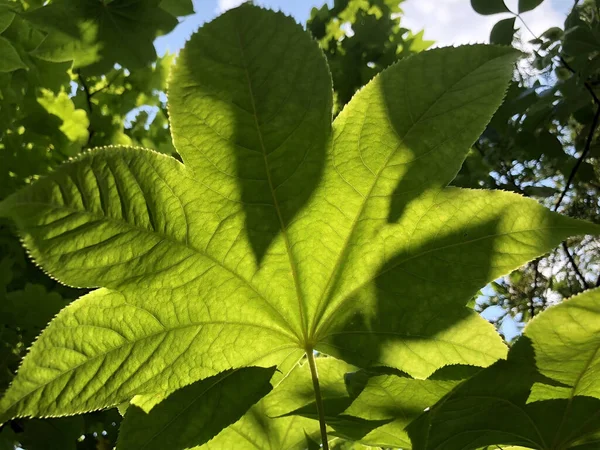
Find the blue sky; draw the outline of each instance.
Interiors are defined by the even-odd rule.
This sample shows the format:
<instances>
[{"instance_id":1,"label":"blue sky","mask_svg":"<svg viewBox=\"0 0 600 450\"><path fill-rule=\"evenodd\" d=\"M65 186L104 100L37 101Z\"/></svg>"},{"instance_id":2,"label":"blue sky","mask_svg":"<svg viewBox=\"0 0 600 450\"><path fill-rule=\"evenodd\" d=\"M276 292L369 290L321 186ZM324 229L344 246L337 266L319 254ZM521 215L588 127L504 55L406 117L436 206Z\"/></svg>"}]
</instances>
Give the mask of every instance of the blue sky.
<instances>
[{"instance_id":1,"label":"blue sky","mask_svg":"<svg viewBox=\"0 0 600 450\"><path fill-rule=\"evenodd\" d=\"M407 0L401 4L404 11L402 25L416 32L425 28L425 38L437 41L439 46L462 44L487 41L491 29L495 23L507 15L481 16L472 10L469 0ZM157 39L156 44L157 51L162 55L166 51L177 52L193 32L205 22L212 19L225 10L240 4L243 0L194 0L196 14L184 18L178 27L168 35ZM539 34L552 26L561 26L574 1L568 0L546 0L538 8L522 16L534 33ZM279 9L295 18L299 22L304 24L309 17L311 9L316 6L320 7L327 0L258 0L254 3L274 9ZM506 4L514 11L518 0L505 0ZM530 34L524 30L524 35L527 39L531 38ZM332 0L326 2L332 4Z\"/></svg>"}]
</instances>

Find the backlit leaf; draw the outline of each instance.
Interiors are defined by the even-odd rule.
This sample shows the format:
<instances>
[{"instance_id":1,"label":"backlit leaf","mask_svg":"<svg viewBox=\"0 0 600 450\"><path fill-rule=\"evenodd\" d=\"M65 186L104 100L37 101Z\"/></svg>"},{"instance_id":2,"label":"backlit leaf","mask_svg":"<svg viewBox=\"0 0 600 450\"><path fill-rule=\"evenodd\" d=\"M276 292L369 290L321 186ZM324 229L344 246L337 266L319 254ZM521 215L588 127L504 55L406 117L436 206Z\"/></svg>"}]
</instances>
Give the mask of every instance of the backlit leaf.
<instances>
[{"instance_id":1,"label":"backlit leaf","mask_svg":"<svg viewBox=\"0 0 600 450\"><path fill-rule=\"evenodd\" d=\"M270 380L274 372L274 368L269 369L252 367L229 371L205 379L182 388L171 394L147 413L136 405L129 406L120 430L117 448L123 450L144 448L149 450L170 448L177 449L189 448L206 443L224 428L238 420L242 414L271 390Z\"/></svg>"},{"instance_id":2,"label":"backlit leaf","mask_svg":"<svg viewBox=\"0 0 600 450\"><path fill-rule=\"evenodd\" d=\"M529 394L536 385L546 388L552 394L568 389L553 384L553 380L545 379L536 369L534 357L535 344L526 336L519 339L511 350L507 361L499 361L458 386L451 393L408 427L414 450L465 450L476 449L489 445L515 445L544 450L578 448L575 444L595 442L600 431L600 399L573 395L565 398L537 395L533 402ZM541 313L535 320L540 326L549 325L549 321L561 314L566 324L555 331L555 338L545 335L550 341L546 351L555 346L559 352L565 345L561 342L577 341L579 325L565 314L565 308L556 307L560 310L554 314L550 314L553 308ZM566 359L566 367L573 366L574 361ZM547 357L542 353L542 365L547 363Z\"/></svg>"},{"instance_id":3,"label":"backlit leaf","mask_svg":"<svg viewBox=\"0 0 600 450\"><path fill-rule=\"evenodd\" d=\"M579 295L548 309L534 319L525 329L525 334L533 341L538 371L566 387L559 388L535 386L533 390L543 389L544 394L539 391L535 393L536 400L556 398L571 398L575 396L588 396L600 399L600 378L597 373L600 369L600 288Z\"/></svg>"},{"instance_id":4,"label":"backlit leaf","mask_svg":"<svg viewBox=\"0 0 600 450\"><path fill-rule=\"evenodd\" d=\"M316 349L358 367L391 366L419 379L450 363L489 366L508 352L494 328L466 305L481 287L555 247L569 235L599 232L598 226L555 214L532 201L511 193L446 187L459 170L468 151L501 102L518 53L509 48L482 45L438 49L396 62L361 90L332 123L331 81L324 57L311 37L289 17L245 4L199 29L180 54L170 80L169 107L174 144L183 161L140 148L108 147L86 153L0 202L0 216L13 218L34 261L66 285L98 289L81 297L58 314L32 347L13 383L0 402L0 418L74 414L154 398L225 371L249 366L281 368ZM214 448L241 448L232 444L243 433L256 448L290 448L306 444L305 432L312 435L315 420L295 417L270 419L262 402L209 443ZM374 425L363 418L346 418L330 425L345 436ZM161 9L153 2L126 2L132 8ZM106 4L108 10L125 5L119 0ZM246 410L232 406L231 418ZM61 7L57 0L39 10ZM302 413L314 416L310 404ZM115 34L108 41L128 38Z\"/></svg>"}]
</instances>

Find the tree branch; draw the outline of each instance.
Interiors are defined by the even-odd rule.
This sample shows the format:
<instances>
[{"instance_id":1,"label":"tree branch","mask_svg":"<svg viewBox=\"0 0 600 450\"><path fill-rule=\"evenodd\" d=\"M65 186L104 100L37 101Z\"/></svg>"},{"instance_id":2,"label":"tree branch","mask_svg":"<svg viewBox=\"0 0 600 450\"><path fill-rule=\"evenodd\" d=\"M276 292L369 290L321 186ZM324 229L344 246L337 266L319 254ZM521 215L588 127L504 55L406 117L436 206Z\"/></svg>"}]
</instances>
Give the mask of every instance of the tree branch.
<instances>
[{"instance_id":1,"label":"tree branch","mask_svg":"<svg viewBox=\"0 0 600 450\"><path fill-rule=\"evenodd\" d=\"M588 289L591 287L587 282L578 267L571 253L568 248L567 244L563 240L562 247L563 249L566 254L568 259L574 270L578 278L580 283L583 290Z\"/></svg>"},{"instance_id":2,"label":"tree branch","mask_svg":"<svg viewBox=\"0 0 600 450\"><path fill-rule=\"evenodd\" d=\"M598 102L590 130L586 139L584 149L578 159L570 173L565 186L554 207L554 211L557 211L559 207L567 193L574 178L578 170L590 151L591 145L600 117L600 102ZM594 100L597 101L597 96Z\"/></svg>"},{"instance_id":3,"label":"tree branch","mask_svg":"<svg viewBox=\"0 0 600 450\"><path fill-rule=\"evenodd\" d=\"M80 83L85 94L86 103L88 108L88 116L91 117L92 113L92 105L91 98L93 94L91 94L89 88L86 83L83 77L79 71L77 71L78 79L79 83ZM88 139L85 146L88 147L95 133L91 125L91 119L88 128Z\"/></svg>"},{"instance_id":4,"label":"tree branch","mask_svg":"<svg viewBox=\"0 0 600 450\"><path fill-rule=\"evenodd\" d=\"M539 269L539 265L540 259L537 259L534 264L534 270L535 268L534 277L534 285L531 291L530 296L529 308L530 316L530 320L534 318L535 314L535 308L534 301L535 293L537 289L538 285Z\"/></svg>"}]
</instances>

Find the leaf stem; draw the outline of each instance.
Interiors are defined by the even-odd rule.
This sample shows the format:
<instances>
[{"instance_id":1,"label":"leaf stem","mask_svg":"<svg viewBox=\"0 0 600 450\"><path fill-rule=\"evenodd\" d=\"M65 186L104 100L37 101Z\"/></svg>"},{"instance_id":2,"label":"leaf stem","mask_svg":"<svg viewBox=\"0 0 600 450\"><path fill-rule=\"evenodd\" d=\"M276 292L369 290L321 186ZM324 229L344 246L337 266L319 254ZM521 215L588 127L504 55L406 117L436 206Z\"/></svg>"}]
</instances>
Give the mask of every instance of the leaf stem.
<instances>
[{"instance_id":1,"label":"leaf stem","mask_svg":"<svg viewBox=\"0 0 600 450\"><path fill-rule=\"evenodd\" d=\"M315 394L316 403L319 420L320 430L323 450L329 450L324 410L320 387L318 377L318 373L315 361L314 354L312 349L308 349L306 353L310 367L312 380Z\"/></svg>"}]
</instances>

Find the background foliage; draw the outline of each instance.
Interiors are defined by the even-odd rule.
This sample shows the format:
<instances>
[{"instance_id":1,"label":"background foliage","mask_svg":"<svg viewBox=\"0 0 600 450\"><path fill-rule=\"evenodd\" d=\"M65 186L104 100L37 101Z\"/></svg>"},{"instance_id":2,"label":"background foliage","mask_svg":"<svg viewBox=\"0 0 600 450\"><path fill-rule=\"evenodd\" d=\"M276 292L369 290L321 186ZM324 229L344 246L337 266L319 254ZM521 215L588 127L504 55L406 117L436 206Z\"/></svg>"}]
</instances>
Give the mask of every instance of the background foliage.
<instances>
[{"instance_id":1,"label":"background foliage","mask_svg":"<svg viewBox=\"0 0 600 450\"><path fill-rule=\"evenodd\" d=\"M0 123L0 200L86 148L108 145L141 145L169 154L174 152L168 128L165 89L172 55L157 56L152 43L154 38L175 28L178 18L193 12L190 0L105 1L87 0L54 0L49 4L34 0L0 0ZM575 3L562 29L553 27L531 41L519 16L499 22L492 32L491 42L514 45L528 52L519 65L505 102L474 146L454 184L465 187L502 189L520 193L568 215L600 223L600 147L597 143L600 108L600 28L600 3L589 0ZM322 47L331 68L335 91L334 114L338 113L360 87L393 62L430 47L421 34L402 28L400 2L388 0L335 0L333 7L314 9L307 26ZM54 282L30 262L7 222L1 222L0 233L0 392L6 388L31 342L60 309L82 293ZM475 308L502 307L495 324L501 329L507 316L523 324L553 303L600 285L600 246L597 238L570 239L562 248L491 284L477 301ZM113 449L121 417L115 409L69 418L55 419L13 420L0 431L0 448L12 449L17 442L24 449ZM471 0L476 11L486 15L504 10L481 7L485 2ZM341 436L356 430L357 423L337 425ZM540 2L524 2L520 12L536 7Z\"/></svg>"}]
</instances>

